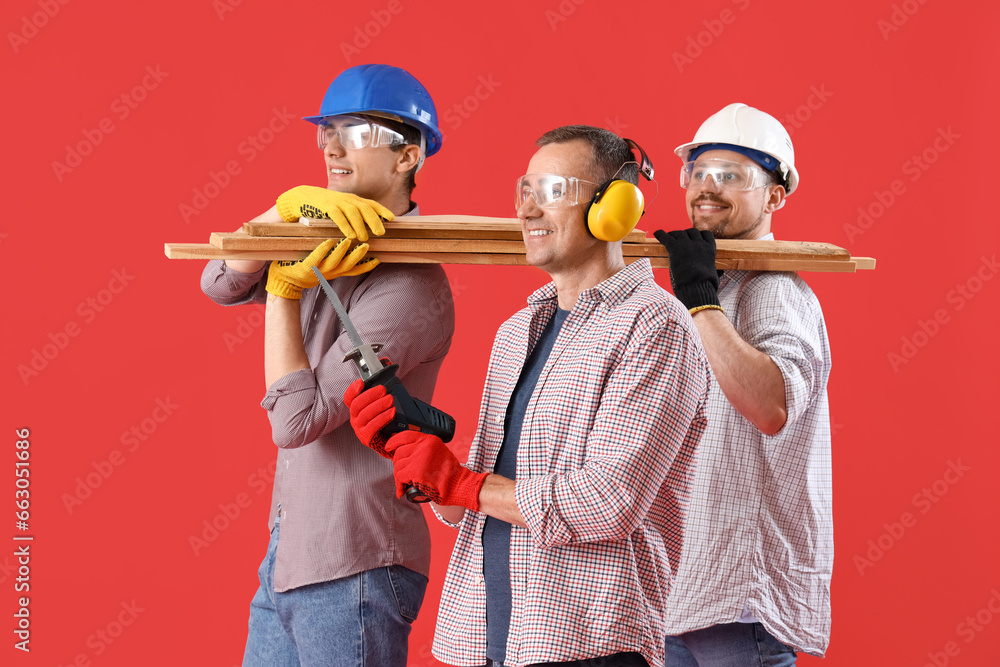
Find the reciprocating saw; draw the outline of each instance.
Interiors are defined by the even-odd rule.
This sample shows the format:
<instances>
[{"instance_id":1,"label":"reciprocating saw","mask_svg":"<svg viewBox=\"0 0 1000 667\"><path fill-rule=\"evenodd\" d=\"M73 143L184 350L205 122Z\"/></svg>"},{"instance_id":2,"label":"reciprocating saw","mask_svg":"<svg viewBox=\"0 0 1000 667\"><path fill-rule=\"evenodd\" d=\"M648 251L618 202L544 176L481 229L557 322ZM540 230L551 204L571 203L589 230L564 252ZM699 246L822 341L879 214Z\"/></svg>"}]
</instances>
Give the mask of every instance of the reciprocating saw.
<instances>
[{"instance_id":1,"label":"reciprocating saw","mask_svg":"<svg viewBox=\"0 0 1000 667\"><path fill-rule=\"evenodd\" d=\"M440 437L443 442L448 442L453 438L455 430L455 418L432 406L411 396L397 376L398 365L390 363L378 357L377 353L383 346L378 343L363 343L346 310L338 296L318 268L313 267L320 286L335 309L354 347L344 358L345 362L350 360L355 363L367 389L381 384L394 399L395 414L393 418L379 433L387 441L392 434L409 430L414 430ZM412 502L428 502L429 498L414 487L409 487L405 496Z\"/></svg>"}]
</instances>

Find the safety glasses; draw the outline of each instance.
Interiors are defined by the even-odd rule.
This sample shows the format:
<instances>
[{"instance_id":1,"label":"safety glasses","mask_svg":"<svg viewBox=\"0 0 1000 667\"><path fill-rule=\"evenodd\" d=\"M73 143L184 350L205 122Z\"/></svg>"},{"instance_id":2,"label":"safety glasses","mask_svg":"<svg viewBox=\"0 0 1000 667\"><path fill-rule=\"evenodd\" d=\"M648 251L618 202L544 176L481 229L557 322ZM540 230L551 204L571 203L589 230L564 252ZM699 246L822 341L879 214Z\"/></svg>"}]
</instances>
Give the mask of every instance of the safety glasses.
<instances>
[{"instance_id":1,"label":"safety glasses","mask_svg":"<svg viewBox=\"0 0 1000 667\"><path fill-rule=\"evenodd\" d=\"M565 177L557 174L547 173L535 173L521 176L516 181L515 209L519 209L532 196L538 206L544 208L570 207L591 200L599 186L595 183L573 177Z\"/></svg>"},{"instance_id":2,"label":"safety glasses","mask_svg":"<svg viewBox=\"0 0 1000 667\"><path fill-rule=\"evenodd\" d=\"M760 169L748 165L712 158L708 158L682 164L680 176L680 186L685 189L704 187L711 180L717 190L747 191L766 186L772 182L771 178Z\"/></svg>"},{"instance_id":3,"label":"safety glasses","mask_svg":"<svg viewBox=\"0 0 1000 667\"><path fill-rule=\"evenodd\" d=\"M344 148L355 150L367 147L374 148L406 144L404 137L399 133L378 124L359 117L347 116L337 116L324 120L318 127L318 147L323 150L336 135Z\"/></svg>"}]
</instances>

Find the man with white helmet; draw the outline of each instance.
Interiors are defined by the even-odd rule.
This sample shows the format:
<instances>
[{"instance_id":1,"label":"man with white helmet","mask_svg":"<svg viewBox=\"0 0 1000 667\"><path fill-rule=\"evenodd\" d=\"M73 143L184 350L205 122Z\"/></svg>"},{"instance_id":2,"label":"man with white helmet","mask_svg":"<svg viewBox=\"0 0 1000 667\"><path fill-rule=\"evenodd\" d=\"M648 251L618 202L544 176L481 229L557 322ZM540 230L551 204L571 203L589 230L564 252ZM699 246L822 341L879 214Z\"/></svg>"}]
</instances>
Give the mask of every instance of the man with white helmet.
<instances>
[{"instance_id":1,"label":"man with white helmet","mask_svg":"<svg viewBox=\"0 0 1000 667\"><path fill-rule=\"evenodd\" d=\"M795 273L732 271L715 271L715 238L772 240L771 218L799 186L792 144L786 130L772 116L743 104L731 104L706 120L691 142L677 148L691 229L654 233L669 252L671 282L675 294L691 312L715 375L708 409L708 427L701 442L680 567L668 607L667 664L673 667L763 665L775 667L795 664L797 650L822 656L827 648L830 630L830 583L833 561L831 451L827 382L832 362L820 303L806 283Z\"/></svg>"},{"instance_id":2,"label":"man with white helmet","mask_svg":"<svg viewBox=\"0 0 1000 667\"><path fill-rule=\"evenodd\" d=\"M255 220L272 222L293 221L303 216L334 219L346 238L328 240L301 262L211 261L204 270L201 287L210 298L223 305L266 303L264 367L267 390L262 402L271 424L273 441L279 448L269 524L270 542L259 572L260 586L252 601L244 665L267 667L291 665L406 665L408 632L423 600L429 566L430 537L420 506L395 498L392 464L357 441L341 396L358 375L354 365L342 361L353 345L310 268L318 266L349 311L352 321L366 339L384 344L381 352L399 366L397 373L411 394L428 402L454 330L454 309L447 277L439 265L385 265L372 272L378 260L363 260L368 232L385 233L381 220L419 212L410 198L417 169L442 145L435 107L426 89L408 71L384 65L364 65L346 69L330 85L318 115L304 119L316 124L327 173L326 187L300 186L281 194L273 207ZM362 243L348 253L355 239Z\"/></svg>"}]
</instances>

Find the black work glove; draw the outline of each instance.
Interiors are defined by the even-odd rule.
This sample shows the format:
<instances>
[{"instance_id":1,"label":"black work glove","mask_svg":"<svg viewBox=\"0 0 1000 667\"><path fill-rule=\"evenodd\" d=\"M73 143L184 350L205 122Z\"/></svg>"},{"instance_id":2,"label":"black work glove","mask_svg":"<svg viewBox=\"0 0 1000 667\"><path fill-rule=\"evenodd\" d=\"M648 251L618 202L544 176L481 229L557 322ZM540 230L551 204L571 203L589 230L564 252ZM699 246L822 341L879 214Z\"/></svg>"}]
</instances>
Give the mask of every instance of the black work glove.
<instances>
[{"instance_id":1,"label":"black work glove","mask_svg":"<svg viewBox=\"0 0 1000 667\"><path fill-rule=\"evenodd\" d=\"M719 307L718 292L720 272L715 267L716 247L715 239L711 232L691 228L667 232L660 230L654 232L655 238L666 248L669 258L669 272L674 294L689 311L706 306Z\"/></svg>"}]
</instances>

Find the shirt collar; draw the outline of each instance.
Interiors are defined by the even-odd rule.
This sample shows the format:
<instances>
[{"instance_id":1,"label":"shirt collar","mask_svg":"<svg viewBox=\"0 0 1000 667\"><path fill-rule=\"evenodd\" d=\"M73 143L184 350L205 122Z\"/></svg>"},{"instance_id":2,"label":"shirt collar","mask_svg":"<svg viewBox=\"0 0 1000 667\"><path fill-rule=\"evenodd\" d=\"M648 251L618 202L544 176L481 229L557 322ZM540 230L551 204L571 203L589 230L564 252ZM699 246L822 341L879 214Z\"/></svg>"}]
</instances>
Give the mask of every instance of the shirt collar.
<instances>
[{"instance_id":1,"label":"shirt collar","mask_svg":"<svg viewBox=\"0 0 1000 667\"><path fill-rule=\"evenodd\" d=\"M613 307L625 300L643 280L651 280L653 276L649 260L644 258L632 263L597 285L581 292L577 303L590 301L607 303L609 307ZM550 282L537 290L528 297L528 303L532 305L543 305L544 302L557 299L557 292L554 282Z\"/></svg>"},{"instance_id":2,"label":"shirt collar","mask_svg":"<svg viewBox=\"0 0 1000 667\"><path fill-rule=\"evenodd\" d=\"M720 290L722 286L732 280L740 281L745 274L750 272L746 270L726 270L720 278ZM774 237L773 232L769 232L754 240L763 241L773 241Z\"/></svg>"}]
</instances>

